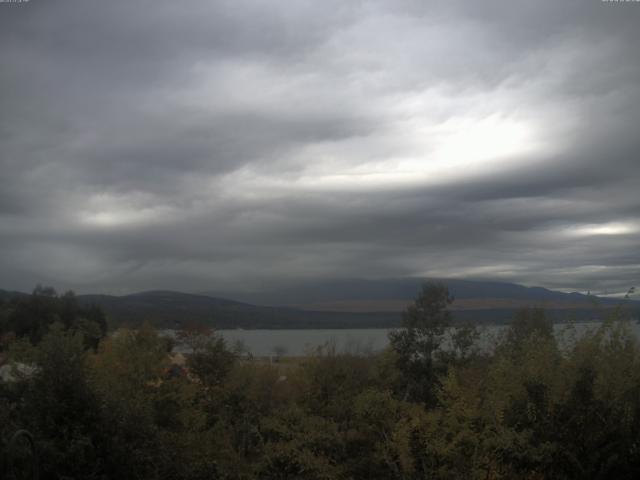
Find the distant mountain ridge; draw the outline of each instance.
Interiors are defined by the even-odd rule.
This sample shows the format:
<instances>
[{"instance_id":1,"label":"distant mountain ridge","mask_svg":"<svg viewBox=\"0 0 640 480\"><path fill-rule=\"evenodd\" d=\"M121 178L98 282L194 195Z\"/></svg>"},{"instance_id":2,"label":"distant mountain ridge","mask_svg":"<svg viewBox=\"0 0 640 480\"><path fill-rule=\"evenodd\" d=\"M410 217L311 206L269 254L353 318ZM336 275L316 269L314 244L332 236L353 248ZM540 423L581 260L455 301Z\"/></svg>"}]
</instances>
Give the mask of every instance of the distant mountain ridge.
<instances>
[{"instance_id":1,"label":"distant mountain ridge","mask_svg":"<svg viewBox=\"0 0 640 480\"><path fill-rule=\"evenodd\" d=\"M397 325L399 320L398 315L386 313L374 314L375 315L348 312L344 313L328 313L301 310L287 307L261 306L211 296L169 291L148 291L122 296L96 295L78 295L80 302L94 303L102 307L110 319L113 327L121 325L139 325L146 320L161 328L181 328L196 324L203 324L218 328L356 328L389 327Z\"/></svg>"},{"instance_id":2,"label":"distant mountain ridge","mask_svg":"<svg viewBox=\"0 0 640 480\"><path fill-rule=\"evenodd\" d=\"M592 296L576 292L566 293L539 287L530 287L506 282L441 278L429 280L446 283L454 299L451 309L455 320L466 321L501 323L510 321L517 310L533 306L543 308L554 321L576 320L581 321L599 318L606 314L606 310L623 302L631 306L634 311L640 310L640 302ZM288 306L300 310L326 313L395 314L401 319L401 313L415 298L425 280L414 278L399 278L379 280L345 279L327 282L323 281L302 283L292 287L251 294L231 293L234 297L250 302Z\"/></svg>"},{"instance_id":3,"label":"distant mountain ridge","mask_svg":"<svg viewBox=\"0 0 640 480\"><path fill-rule=\"evenodd\" d=\"M295 305L318 304L364 301L413 301L425 280L416 278L398 278L379 280L346 279L300 283L296 286L253 293L235 292L227 292L216 294L216 292L204 292L205 295L219 296L229 296L251 303L267 305ZM620 299L615 299L591 296L576 292L568 293L556 291L541 287L528 287L508 282L436 278L431 280L446 284L456 300L468 300L472 299L521 300L526 302L555 301L591 305L595 302L605 305L619 304Z\"/></svg>"},{"instance_id":4,"label":"distant mountain ridge","mask_svg":"<svg viewBox=\"0 0 640 480\"><path fill-rule=\"evenodd\" d=\"M123 325L138 325L147 320L158 328L181 328L193 324L203 324L218 328L373 328L399 326L401 319L401 313L419 292L422 281L418 279L394 279L377 281L363 280L342 280L331 283L306 284L286 290L261 293L262 298L271 302L283 300L281 304L259 305L250 301L246 294L236 294L242 301L204 294L197 294L163 290L149 291L120 296L94 294L78 295L79 302L98 304L107 314L111 329ZM597 318L613 306L620 304L621 300L594 297L576 293L563 293L539 287L529 287L503 282L442 279L456 299L451 308L455 320L483 323L507 323L518 309L533 306L545 308L551 318L558 321L573 319L579 321ZM27 294L0 290L0 300ZM625 301L637 312L640 308L640 301Z\"/></svg>"}]
</instances>

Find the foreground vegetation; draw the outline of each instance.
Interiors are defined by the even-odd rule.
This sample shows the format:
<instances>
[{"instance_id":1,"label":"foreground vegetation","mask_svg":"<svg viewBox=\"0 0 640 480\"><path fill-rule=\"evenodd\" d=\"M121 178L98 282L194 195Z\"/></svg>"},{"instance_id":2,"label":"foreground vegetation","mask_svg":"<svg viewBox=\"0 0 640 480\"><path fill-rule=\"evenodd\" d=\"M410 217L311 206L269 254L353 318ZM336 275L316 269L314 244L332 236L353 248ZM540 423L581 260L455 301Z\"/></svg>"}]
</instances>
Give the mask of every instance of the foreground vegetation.
<instances>
[{"instance_id":1,"label":"foreground vegetation","mask_svg":"<svg viewBox=\"0 0 640 480\"><path fill-rule=\"evenodd\" d=\"M476 330L457 327L447 348L443 348L450 300L445 286L428 284L404 316L404 328L392 335L390 348L379 354L340 353L328 344L301 361L270 365L228 347L223 339L208 331L185 331L183 340L193 349L184 369L171 363L171 341L161 337L148 325L136 330L122 330L107 338L104 317L99 310L79 307L71 294L59 296L49 289L37 289L33 296L0 305L1 354L6 365L14 365L10 380L0 383L0 423L4 444L1 448L6 475L22 475L30 469L9 456L19 457L21 452L8 451L8 439L18 430L27 429L35 440L42 478L87 479L507 479L640 478L640 348L621 311L594 331L574 339L569 326L561 343L540 310L523 311L488 354L475 349Z\"/></svg>"}]
</instances>

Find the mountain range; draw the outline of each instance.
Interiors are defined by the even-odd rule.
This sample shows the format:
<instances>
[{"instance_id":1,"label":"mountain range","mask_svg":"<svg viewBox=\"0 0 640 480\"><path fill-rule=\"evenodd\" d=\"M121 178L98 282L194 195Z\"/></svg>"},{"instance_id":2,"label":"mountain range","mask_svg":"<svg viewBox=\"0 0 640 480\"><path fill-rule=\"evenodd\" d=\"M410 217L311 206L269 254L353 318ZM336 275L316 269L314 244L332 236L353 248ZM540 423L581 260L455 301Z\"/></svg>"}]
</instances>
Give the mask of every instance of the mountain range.
<instances>
[{"instance_id":1,"label":"mountain range","mask_svg":"<svg viewBox=\"0 0 640 480\"><path fill-rule=\"evenodd\" d=\"M418 294L422 280L411 278L381 280L338 280L331 282L317 282L301 283L294 287L266 290L254 293L238 292L205 292L196 294L173 291L150 291L121 296L93 294L77 296L80 302L97 304L105 311L113 328L122 325L137 325L146 320L161 328L179 328L194 324L204 324L217 328L361 328L392 327L400 325L402 312ZM556 291L538 287L529 287L505 282L447 279L441 281L447 284L454 298L451 310L456 321L471 321L479 323L504 323L512 319L517 310L532 306L542 307L554 321L574 320L579 321L601 318L618 305L625 303L635 317L640 309L640 302ZM0 290L0 299L25 294ZM229 300L222 295L240 300Z\"/></svg>"}]
</instances>

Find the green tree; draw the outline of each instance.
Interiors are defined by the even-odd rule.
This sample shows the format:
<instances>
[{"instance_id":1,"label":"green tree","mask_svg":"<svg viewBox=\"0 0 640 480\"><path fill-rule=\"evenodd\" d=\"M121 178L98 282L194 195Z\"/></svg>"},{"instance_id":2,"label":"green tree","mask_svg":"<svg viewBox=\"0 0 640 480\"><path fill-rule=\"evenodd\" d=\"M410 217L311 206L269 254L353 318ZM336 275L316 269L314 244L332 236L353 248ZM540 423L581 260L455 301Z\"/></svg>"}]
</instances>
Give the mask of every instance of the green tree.
<instances>
[{"instance_id":1,"label":"green tree","mask_svg":"<svg viewBox=\"0 0 640 480\"><path fill-rule=\"evenodd\" d=\"M191 351L188 359L187 364L192 373L196 375L206 387L218 387L223 383L231 371L238 358L237 353L229 349L223 337L217 334L213 330L207 329L201 330L182 332L181 341L187 345Z\"/></svg>"},{"instance_id":2,"label":"green tree","mask_svg":"<svg viewBox=\"0 0 640 480\"><path fill-rule=\"evenodd\" d=\"M397 366L404 375L405 385L404 398L423 402L428 406L433 406L437 401L438 376L444 372L443 364L438 362L438 352L443 341L445 332L451 323L451 315L447 308L454 300L445 284L427 282L423 286L421 291L414 303L408 307L403 316L402 328L390 333L390 343L397 356Z\"/></svg>"},{"instance_id":3,"label":"green tree","mask_svg":"<svg viewBox=\"0 0 640 480\"><path fill-rule=\"evenodd\" d=\"M82 305L73 292L69 291L59 296L53 288L38 285L30 296L12 298L1 310L0 319L0 333L6 333L10 332L18 338L27 338L31 343L36 344L45 336L54 323L60 323L65 330L81 332L87 348L97 348L99 341L107 334L107 322L103 311L97 305Z\"/></svg>"},{"instance_id":4,"label":"green tree","mask_svg":"<svg viewBox=\"0 0 640 480\"><path fill-rule=\"evenodd\" d=\"M87 356L82 335L64 330L62 324L54 324L43 338L36 351L37 370L33 378L25 380L27 387L23 395L19 415L27 428L32 432L38 445L44 478L90 478L99 468L99 453L93 438L99 429L99 412L97 399L90 385L86 362Z\"/></svg>"},{"instance_id":5,"label":"green tree","mask_svg":"<svg viewBox=\"0 0 640 480\"><path fill-rule=\"evenodd\" d=\"M550 339L553 338L553 323L546 316L544 309L537 307L532 307L518 310L507 331L506 344L513 348L517 348L528 338L532 335L536 335L541 337Z\"/></svg>"}]
</instances>

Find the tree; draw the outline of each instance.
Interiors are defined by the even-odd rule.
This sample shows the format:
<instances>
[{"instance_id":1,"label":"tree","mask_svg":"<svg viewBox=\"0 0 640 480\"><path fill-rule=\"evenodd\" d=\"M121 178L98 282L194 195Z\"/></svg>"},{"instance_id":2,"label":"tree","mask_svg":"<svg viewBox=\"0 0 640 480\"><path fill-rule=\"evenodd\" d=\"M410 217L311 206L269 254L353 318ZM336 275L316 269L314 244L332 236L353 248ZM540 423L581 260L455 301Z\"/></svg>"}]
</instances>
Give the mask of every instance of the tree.
<instances>
[{"instance_id":1,"label":"tree","mask_svg":"<svg viewBox=\"0 0 640 480\"><path fill-rule=\"evenodd\" d=\"M52 287L43 287L38 285L30 296L18 297L10 301L0 314L0 333L11 333L18 338L27 338L32 344L38 344L55 323L59 323L65 331L81 333L86 347L96 349L101 338L107 334L107 323L105 315L101 308L95 305L82 305L71 290L59 296Z\"/></svg>"},{"instance_id":2,"label":"tree","mask_svg":"<svg viewBox=\"0 0 640 480\"><path fill-rule=\"evenodd\" d=\"M181 332L180 340L190 348L191 352L188 358L187 364L191 372L196 375L205 386L210 387L219 387L227 377L231 371L237 360L238 355L234 352L228 349L226 342L223 337L217 334L213 330L205 329L203 330L185 331Z\"/></svg>"},{"instance_id":3,"label":"tree","mask_svg":"<svg viewBox=\"0 0 640 480\"><path fill-rule=\"evenodd\" d=\"M513 347L519 346L529 337L534 334L547 339L553 338L553 323L547 318L543 309L537 307L520 309L516 314L507 332L507 343Z\"/></svg>"},{"instance_id":4,"label":"tree","mask_svg":"<svg viewBox=\"0 0 640 480\"><path fill-rule=\"evenodd\" d=\"M437 354L441 346L446 329L451 325L451 315L447 308L454 300L446 286L440 283L428 282L423 285L421 291L414 303L407 308L403 315L402 328L390 333L390 343L397 357L397 366L404 375L405 381L405 398L423 402L428 406L433 406L436 402L436 388L438 384L438 378L442 365L437 364Z\"/></svg>"},{"instance_id":5,"label":"tree","mask_svg":"<svg viewBox=\"0 0 640 480\"><path fill-rule=\"evenodd\" d=\"M99 424L99 414L98 403L90 385L86 363L87 353L84 347L82 334L65 330L62 324L56 323L51 327L36 349L37 369L33 378L24 382L26 388L19 406L20 410L18 416L35 437L45 478L88 478L97 466L99 453L93 438ZM51 472L55 472L56 477L50 476Z\"/></svg>"}]
</instances>

